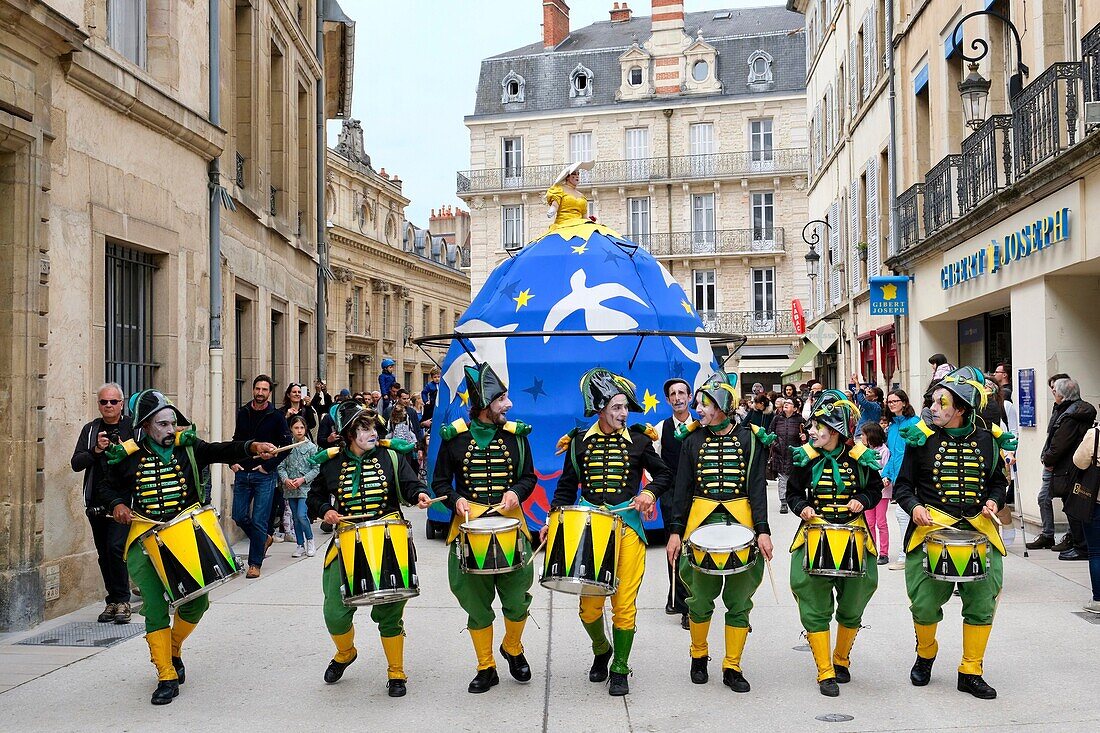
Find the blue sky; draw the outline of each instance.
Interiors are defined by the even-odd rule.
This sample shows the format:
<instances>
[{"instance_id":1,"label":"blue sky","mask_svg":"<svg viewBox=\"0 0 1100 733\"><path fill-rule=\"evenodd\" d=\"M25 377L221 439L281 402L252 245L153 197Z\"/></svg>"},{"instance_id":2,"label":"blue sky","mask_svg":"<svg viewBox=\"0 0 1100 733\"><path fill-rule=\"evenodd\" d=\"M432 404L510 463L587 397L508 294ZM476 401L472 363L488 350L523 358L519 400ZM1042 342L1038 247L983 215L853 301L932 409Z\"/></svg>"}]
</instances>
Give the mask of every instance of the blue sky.
<instances>
[{"instance_id":1,"label":"blue sky","mask_svg":"<svg viewBox=\"0 0 1100 733\"><path fill-rule=\"evenodd\" d=\"M430 210L444 205L463 206L455 194L455 173L469 167L469 136L462 117L472 112L481 59L541 40L542 0L408 0L398 3L375 0L340 0L341 8L357 23L352 115L362 121L366 149L376 170L383 168L402 179L404 194L411 199L406 218L419 226L427 226ZM608 19L613 0L569 0L571 27L577 28ZM780 0L684 0L685 12L785 4ZM649 15L650 0L628 2L637 15ZM329 122L329 142L334 146L341 122Z\"/></svg>"}]
</instances>

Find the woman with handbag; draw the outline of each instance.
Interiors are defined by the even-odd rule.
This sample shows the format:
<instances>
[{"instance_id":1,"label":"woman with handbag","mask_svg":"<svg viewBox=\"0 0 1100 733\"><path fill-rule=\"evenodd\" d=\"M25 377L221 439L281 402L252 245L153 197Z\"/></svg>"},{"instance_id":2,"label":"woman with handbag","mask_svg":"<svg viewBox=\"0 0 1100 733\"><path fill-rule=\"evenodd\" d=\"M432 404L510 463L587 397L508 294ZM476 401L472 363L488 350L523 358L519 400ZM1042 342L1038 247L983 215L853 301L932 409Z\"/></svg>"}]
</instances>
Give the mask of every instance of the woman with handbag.
<instances>
[{"instance_id":1,"label":"woman with handbag","mask_svg":"<svg viewBox=\"0 0 1100 733\"><path fill-rule=\"evenodd\" d=\"M1074 466L1082 470L1081 477L1070 496L1066 499L1065 508L1067 513L1082 521L1087 545L1092 594L1092 600L1084 605L1084 611L1100 614L1100 495L1100 428L1095 424L1087 432L1073 455Z\"/></svg>"}]
</instances>

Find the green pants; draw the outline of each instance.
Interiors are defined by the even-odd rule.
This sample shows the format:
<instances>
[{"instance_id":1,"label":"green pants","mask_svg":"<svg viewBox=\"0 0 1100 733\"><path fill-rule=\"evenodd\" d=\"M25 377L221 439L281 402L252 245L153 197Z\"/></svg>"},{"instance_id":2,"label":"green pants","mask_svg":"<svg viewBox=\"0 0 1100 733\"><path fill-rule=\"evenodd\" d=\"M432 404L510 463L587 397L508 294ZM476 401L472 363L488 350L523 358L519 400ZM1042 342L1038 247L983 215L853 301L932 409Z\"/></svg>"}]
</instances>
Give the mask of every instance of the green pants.
<instances>
[{"instance_id":1,"label":"green pants","mask_svg":"<svg viewBox=\"0 0 1100 733\"><path fill-rule=\"evenodd\" d=\"M502 614L507 620L517 622L527 618L532 597L529 591L533 582L534 572L533 565L528 563L508 573L483 575L462 572L458 556L459 546L457 540L448 545L448 576L450 588L462 608L468 615L468 628L474 630L486 628L492 625L495 617L492 605L495 596L500 597ZM525 546L525 539L518 541Z\"/></svg>"},{"instance_id":2,"label":"green pants","mask_svg":"<svg viewBox=\"0 0 1100 733\"><path fill-rule=\"evenodd\" d=\"M169 604L165 597L165 587L148 556L142 550L136 542L130 547L127 558L127 566L129 574L140 590L143 601L140 612L145 618L146 633L150 633L170 627ZM208 595L202 595L178 607L176 612L179 617L192 624L197 624L211 604Z\"/></svg>"},{"instance_id":3,"label":"green pants","mask_svg":"<svg viewBox=\"0 0 1100 733\"><path fill-rule=\"evenodd\" d=\"M838 624L858 630L861 624L862 614L878 586L878 572L874 554L868 553L865 565L866 575L862 577L834 577L811 575L803 568L807 548L803 545L791 553L790 586L798 604L801 622L805 630L810 633L828 631L834 614L834 590L835 594L835 617Z\"/></svg>"},{"instance_id":4,"label":"green pants","mask_svg":"<svg viewBox=\"0 0 1100 733\"><path fill-rule=\"evenodd\" d=\"M325 622L329 633L335 637L344 634L351 630L356 607L344 606L341 591L342 582L339 556L323 570L322 579L324 596L323 611ZM380 637L395 637L403 634L403 611L407 601L403 600L391 603L372 605L371 610L371 619L378 625Z\"/></svg>"},{"instance_id":5,"label":"green pants","mask_svg":"<svg viewBox=\"0 0 1100 733\"><path fill-rule=\"evenodd\" d=\"M760 556L753 567L743 572L724 576L707 574L699 571L689 563L686 552L682 552L679 561L679 574L691 593L686 600L691 620L697 623L707 622L711 619L715 606L715 600L720 593L726 608L725 626L749 628L749 613L753 607L752 596L762 582L765 562Z\"/></svg>"},{"instance_id":6,"label":"green pants","mask_svg":"<svg viewBox=\"0 0 1100 733\"><path fill-rule=\"evenodd\" d=\"M931 578L924 570L925 551L921 545L906 554L905 576L911 611L914 622L923 625L936 624L943 619L942 607L950 598L956 583ZM977 626L991 625L999 594L1003 584L1003 556L991 546L988 552L989 567L986 578L980 581L957 583L962 604L962 615L965 623Z\"/></svg>"}]
</instances>

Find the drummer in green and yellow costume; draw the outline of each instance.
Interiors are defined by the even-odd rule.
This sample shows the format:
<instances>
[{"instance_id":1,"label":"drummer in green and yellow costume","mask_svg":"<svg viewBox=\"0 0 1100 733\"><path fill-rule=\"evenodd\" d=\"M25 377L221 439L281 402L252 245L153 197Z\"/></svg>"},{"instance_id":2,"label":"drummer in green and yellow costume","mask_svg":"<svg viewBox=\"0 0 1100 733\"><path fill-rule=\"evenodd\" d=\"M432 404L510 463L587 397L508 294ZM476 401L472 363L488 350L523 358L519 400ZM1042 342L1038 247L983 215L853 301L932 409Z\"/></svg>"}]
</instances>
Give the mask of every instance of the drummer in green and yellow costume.
<instances>
[{"instance_id":1,"label":"drummer in green and yellow costume","mask_svg":"<svg viewBox=\"0 0 1100 733\"><path fill-rule=\"evenodd\" d=\"M787 484L787 502L791 511L802 519L791 548L790 585L799 607L799 613L818 671L817 678L821 694L832 697L839 696L839 683L850 682L850 654L866 607L878 584L877 554L862 513L880 502L883 486L876 454L861 444L848 447L860 414L858 408L837 390L823 390L812 406L810 416L810 444L792 447L794 465ZM863 567L866 575L858 577L834 577L809 574L804 566L808 550L804 530L807 525L824 523L862 527L866 538ZM834 615L834 593L837 628L836 646L831 651L830 624Z\"/></svg>"},{"instance_id":2,"label":"drummer in green and yellow costume","mask_svg":"<svg viewBox=\"0 0 1100 733\"><path fill-rule=\"evenodd\" d=\"M97 489L99 502L110 508L114 521L131 526L124 553L129 574L140 590L150 658L157 670L158 684L150 701L155 705L169 704L179 693L179 685L185 681L185 669L181 656L182 643L194 629L209 606L209 596L202 595L179 606L172 621L164 586L150 557L134 544L139 536L159 523L171 521L181 514L206 504L208 499L201 475L204 468L213 463L232 464L253 456L273 457L274 444L249 441L208 443L198 439L192 425L160 391L146 390L131 396L128 407L135 430L142 430L137 439L110 446L107 450L109 468ZM186 426L186 430L177 433L177 426Z\"/></svg>"},{"instance_id":3,"label":"drummer in green and yellow costume","mask_svg":"<svg viewBox=\"0 0 1100 733\"><path fill-rule=\"evenodd\" d=\"M641 518L656 516L656 499L671 488L671 471L654 450L655 430L647 425L626 426L628 412L645 412L636 399L634 383L603 368L593 368L582 376L580 387L585 406L585 417L599 416L597 422L587 429L576 428L558 441L559 452L568 453L551 502L551 509L579 504L615 511L621 516L624 524L617 565L618 588L611 596L613 644L607 639L602 622L606 596L581 596L579 616L591 639L594 660L589 672L589 681L597 682L609 681L609 694L616 697L628 694L629 656L635 635L636 599L644 572L646 539ZM650 474L651 480L644 490L639 490L643 470ZM541 538L545 543L549 526L542 529Z\"/></svg>"},{"instance_id":4,"label":"drummer in green and yellow costume","mask_svg":"<svg viewBox=\"0 0 1100 733\"><path fill-rule=\"evenodd\" d=\"M711 575L696 570L681 551L681 536L688 537L700 526L715 523L737 523L755 532L759 552L770 561L773 549L767 514L766 459L768 455L767 445L775 439L758 426L734 420L728 416L737 399L733 384L725 373L717 372L696 391L694 407L701 419L681 428L681 455L675 482L667 552L672 563L679 557L679 572L690 592L686 601L689 611L691 642L691 682L704 685L708 680L708 633L716 599L720 593L725 605L725 657L723 661L723 683L736 692L748 692L751 686L742 674L741 657L750 628L749 613L753 606L752 597L764 577L764 561L757 560L751 569L731 575Z\"/></svg>"},{"instance_id":5,"label":"drummer in green and yellow costume","mask_svg":"<svg viewBox=\"0 0 1100 733\"><path fill-rule=\"evenodd\" d=\"M894 499L912 517L906 535L906 581L917 640L916 659L909 678L915 686L927 686L938 648L935 629L943 617L942 606L951 598L954 583L932 578L924 570L924 538L940 524L984 534L990 542L987 573L983 580L958 583L963 619L962 661L958 669L957 689L982 699L995 699L996 691L983 680L983 660L1002 583L1004 546L993 518L1006 500L1007 483L1001 451L1015 449L1015 437L998 429L991 431L975 425L975 415L986 405L985 377L972 367L961 367L944 378L932 396L931 427L923 419L903 434L908 443L894 490Z\"/></svg>"},{"instance_id":6,"label":"drummer in green and yellow costume","mask_svg":"<svg viewBox=\"0 0 1100 733\"><path fill-rule=\"evenodd\" d=\"M460 566L459 526L468 518L475 519L494 507L502 505L495 513L518 520L523 536L516 544L515 553L529 551L529 536L521 505L536 487L536 481L528 438L531 426L507 418L512 404L507 395L507 387L487 362L475 367L464 367L471 420L459 419L443 427L440 434L442 441L433 473L432 489L454 513L448 539L448 573L450 588L468 616L467 626L477 658L477 673L467 688L470 693L483 693L499 683L493 651L494 597L499 597L506 631L499 651L508 663L511 676L522 684L531 680L530 666L524 655L522 636L532 598L529 592L534 576L533 567L529 562L505 574L472 574L463 572Z\"/></svg>"},{"instance_id":7,"label":"drummer in green and yellow costume","mask_svg":"<svg viewBox=\"0 0 1100 733\"><path fill-rule=\"evenodd\" d=\"M306 497L311 514L336 527L344 517L355 517L357 522L384 519L401 519L400 503L427 508L430 497L410 463L401 455L415 448L413 444L397 440L379 440L385 424L379 415L353 401L346 401L333 406L330 413L343 444L319 452L309 460L321 468ZM325 683L332 684L340 680L345 670L357 657L353 619L357 608L345 606L341 590L342 576L337 542L338 529L326 551L322 575L324 620L337 649L324 674ZM406 695L407 679L403 666L403 612L406 600L372 605L371 618L377 625L387 663L388 696L399 697Z\"/></svg>"}]
</instances>

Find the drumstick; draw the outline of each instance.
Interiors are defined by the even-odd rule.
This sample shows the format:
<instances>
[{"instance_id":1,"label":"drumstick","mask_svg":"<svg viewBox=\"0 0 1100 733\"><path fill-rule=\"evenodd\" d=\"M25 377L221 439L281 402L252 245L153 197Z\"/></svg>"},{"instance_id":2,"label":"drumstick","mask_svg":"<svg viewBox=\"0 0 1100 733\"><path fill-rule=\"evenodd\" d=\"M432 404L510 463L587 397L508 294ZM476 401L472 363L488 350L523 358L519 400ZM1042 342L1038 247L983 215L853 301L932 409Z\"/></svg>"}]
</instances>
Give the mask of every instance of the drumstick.
<instances>
[{"instance_id":1,"label":"drumstick","mask_svg":"<svg viewBox=\"0 0 1100 733\"><path fill-rule=\"evenodd\" d=\"M484 514L494 513L498 513L505 507L505 503L501 501L501 503L490 507Z\"/></svg>"},{"instance_id":2,"label":"drumstick","mask_svg":"<svg viewBox=\"0 0 1100 733\"><path fill-rule=\"evenodd\" d=\"M766 567L773 592L773 594L778 604L780 601L776 587L774 576L772 568L771 560L765 556Z\"/></svg>"},{"instance_id":3,"label":"drumstick","mask_svg":"<svg viewBox=\"0 0 1100 733\"><path fill-rule=\"evenodd\" d=\"M428 505L430 505L438 503L443 501L448 497L444 496L440 496L432 499L428 502Z\"/></svg>"},{"instance_id":4,"label":"drumstick","mask_svg":"<svg viewBox=\"0 0 1100 733\"><path fill-rule=\"evenodd\" d=\"M534 560L536 555L545 547L547 541L543 541L538 548L535 549L528 560L524 566L532 564Z\"/></svg>"},{"instance_id":5,"label":"drumstick","mask_svg":"<svg viewBox=\"0 0 1100 733\"><path fill-rule=\"evenodd\" d=\"M956 527L930 519L931 525L947 529L957 529Z\"/></svg>"},{"instance_id":6,"label":"drumstick","mask_svg":"<svg viewBox=\"0 0 1100 733\"><path fill-rule=\"evenodd\" d=\"M309 441L304 440L284 446L272 451L272 455L278 454L292 449L297 446L305 443Z\"/></svg>"}]
</instances>

